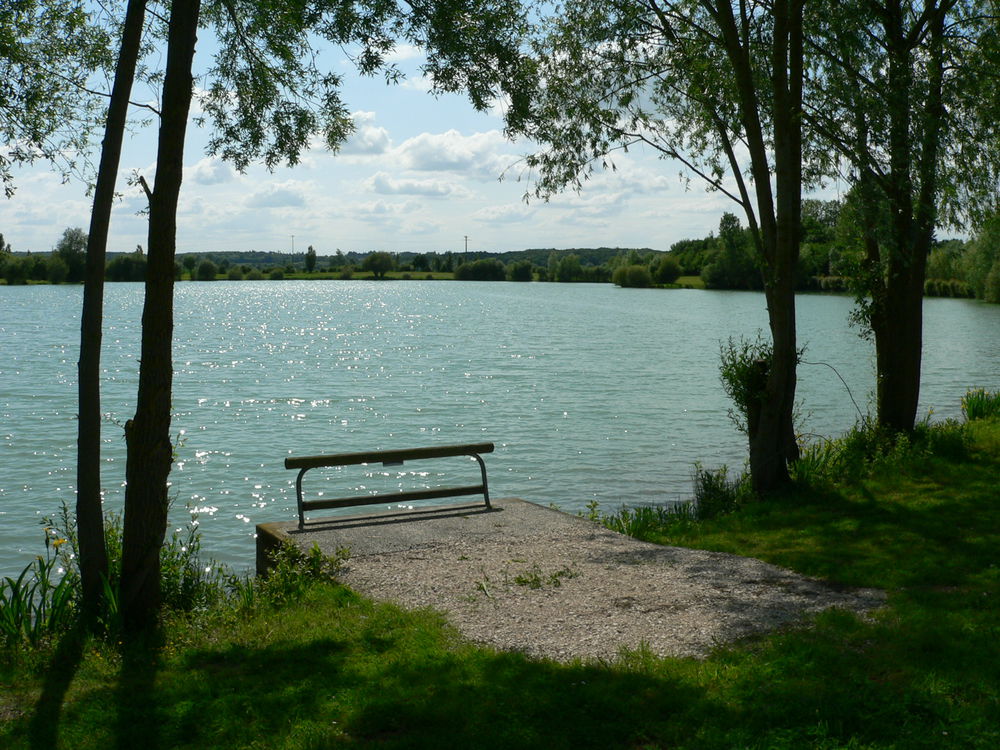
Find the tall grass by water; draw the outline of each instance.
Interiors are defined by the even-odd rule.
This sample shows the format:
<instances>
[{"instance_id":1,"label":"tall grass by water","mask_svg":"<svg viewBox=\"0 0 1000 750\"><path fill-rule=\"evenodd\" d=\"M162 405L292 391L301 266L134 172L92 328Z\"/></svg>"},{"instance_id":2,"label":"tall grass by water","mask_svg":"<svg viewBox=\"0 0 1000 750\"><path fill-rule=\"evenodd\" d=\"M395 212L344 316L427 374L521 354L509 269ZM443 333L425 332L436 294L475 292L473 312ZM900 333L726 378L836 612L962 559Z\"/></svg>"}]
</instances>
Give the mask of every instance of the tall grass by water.
<instances>
[{"instance_id":1,"label":"tall grass by water","mask_svg":"<svg viewBox=\"0 0 1000 750\"><path fill-rule=\"evenodd\" d=\"M1000 417L1000 391L991 392L982 388L970 389L962 400L962 411L966 418L970 420Z\"/></svg>"}]
</instances>

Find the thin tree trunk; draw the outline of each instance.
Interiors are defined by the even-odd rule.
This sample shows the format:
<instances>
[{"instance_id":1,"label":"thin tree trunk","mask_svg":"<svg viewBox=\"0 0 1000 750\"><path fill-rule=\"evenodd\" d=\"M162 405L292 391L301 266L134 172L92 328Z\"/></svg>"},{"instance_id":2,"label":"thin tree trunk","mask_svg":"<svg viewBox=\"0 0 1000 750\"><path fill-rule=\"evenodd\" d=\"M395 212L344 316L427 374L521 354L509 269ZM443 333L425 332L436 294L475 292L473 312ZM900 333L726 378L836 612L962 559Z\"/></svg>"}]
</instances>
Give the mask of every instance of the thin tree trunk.
<instances>
[{"instance_id":1,"label":"thin tree trunk","mask_svg":"<svg viewBox=\"0 0 1000 750\"><path fill-rule=\"evenodd\" d=\"M174 260L176 245L176 214L182 178L184 142L193 86L192 67L201 0L174 0L171 9L166 67L163 90L155 185L150 198L147 274L142 322L142 346L136 414L125 433L128 447L121 589L121 606L125 628L135 631L155 623L161 601L160 553L167 526L168 496L167 479L171 468L173 447L169 436L171 413Z\"/></svg>"},{"instance_id":2,"label":"thin tree trunk","mask_svg":"<svg viewBox=\"0 0 1000 750\"><path fill-rule=\"evenodd\" d=\"M796 382L797 354L794 285L801 207L801 108L803 64L802 0L778 0L773 8L775 21L772 40L772 68L774 183L772 194L768 144L760 121L760 107L749 49L754 40L741 39L731 5L725 2L714 4L739 92L741 114L751 159L761 231L759 244L764 260L763 274L772 342L772 357L767 369L767 379L756 429L749 430L750 477L756 492L772 491L789 480L787 464L799 455L792 420Z\"/></svg>"},{"instance_id":3,"label":"thin tree trunk","mask_svg":"<svg viewBox=\"0 0 1000 750\"><path fill-rule=\"evenodd\" d=\"M138 59L144 21L146 0L129 0L124 23L112 92L110 98L89 231L81 323L80 359L78 365L78 446L76 514L84 608L90 615L98 611L103 593L102 579L108 575L108 563L104 535L101 490L101 427L100 360L102 340L103 296L106 250L117 174L119 166L130 95Z\"/></svg>"}]
</instances>

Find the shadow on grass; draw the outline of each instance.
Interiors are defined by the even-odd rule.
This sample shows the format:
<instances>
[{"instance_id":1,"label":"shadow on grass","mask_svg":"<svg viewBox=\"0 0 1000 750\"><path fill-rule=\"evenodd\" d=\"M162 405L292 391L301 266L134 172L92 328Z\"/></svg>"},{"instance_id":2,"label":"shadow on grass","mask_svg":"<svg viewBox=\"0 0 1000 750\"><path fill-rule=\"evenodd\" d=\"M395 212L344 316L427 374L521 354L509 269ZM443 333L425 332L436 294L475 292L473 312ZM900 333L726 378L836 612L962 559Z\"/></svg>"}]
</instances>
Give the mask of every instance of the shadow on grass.
<instances>
[{"instance_id":1,"label":"shadow on grass","mask_svg":"<svg viewBox=\"0 0 1000 750\"><path fill-rule=\"evenodd\" d=\"M699 687L645 674L531 661L520 656L465 649L453 654L437 651L422 658L397 653L403 646L390 635L370 641L363 654L337 640L323 639L300 645L275 646L258 650L227 649L216 652L202 652L187 660L180 678L158 692L157 699L174 706L169 734L161 739L164 747L185 746L198 747L224 736L226 747L333 747L337 746L430 748L619 747L624 737L642 736L646 731L662 740L663 733L648 724L656 718L704 708L711 701ZM709 713L720 722L727 722L727 710L714 702Z\"/></svg>"},{"instance_id":2,"label":"shadow on grass","mask_svg":"<svg viewBox=\"0 0 1000 750\"><path fill-rule=\"evenodd\" d=\"M747 555L837 583L893 589L915 589L965 585L993 563L1000 536L1000 507L996 502L996 466L972 462L950 463L932 461L924 470L914 476L884 475L841 490L798 489L747 508L736 516L719 519L714 530L706 529L695 541L698 546Z\"/></svg>"},{"instance_id":3,"label":"shadow on grass","mask_svg":"<svg viewBox=\"0 0 1000 750\"><path fill-rule=\"evenodd\" d=\"M119 750L131 750L139 748L146 750L158 750L161 746L161 729L163 722L163 712L169 708L161 706L160 696L155 686L163 637L159 628L131 637L121 645L121 663L115 695L115 702L117 709L116 745Z\"/></svg>"},{"instance_id":4,"label":"shadow on grass","mask_svg":"<svg viewBox=\"0 0 1000 750\"><path fill-rule=\"evenodd\" d=\"M64 634L58 643L45 673L41 693L30 720L29 731L30 745L33 750L50 750L58 745L57 741L63 704L69 687L80 664L82 658L86 637L82 629L77 627Z\"/></svg>"}]
</instances>

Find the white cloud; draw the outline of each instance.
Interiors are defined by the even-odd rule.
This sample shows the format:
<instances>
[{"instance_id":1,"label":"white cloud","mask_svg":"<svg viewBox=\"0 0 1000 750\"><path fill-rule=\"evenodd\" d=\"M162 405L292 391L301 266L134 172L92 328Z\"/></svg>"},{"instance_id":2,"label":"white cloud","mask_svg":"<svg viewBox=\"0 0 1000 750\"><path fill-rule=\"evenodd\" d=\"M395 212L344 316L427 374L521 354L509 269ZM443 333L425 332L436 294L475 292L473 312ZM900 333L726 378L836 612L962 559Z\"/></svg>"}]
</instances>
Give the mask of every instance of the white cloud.
<instances>
[{"instance_id":1,"label":"white cloud","mask_svg":"<svg viewBox=\"0 0 1000 750\"><path fill-rule=\"evenodd\" d=\"M302 207L306 205L304 184L292 181L270 185L266 188L253 194L246 199L245 204L246 208L269 208Z\"/></svg>"},{"instance_id":2,"label":"white cloud","mask_svg":"<svg viewBox=\"0 0 1000 750\"><path fill-rule=\"evenodd\" d=\"M516 222L527 221L536 215L535 209L522 203L518 204L495 205L482 208L472 213L472 218L478 221L486 223L499 222Z\"/></svg>"},{"instance_id":3,"label":"white cloud","mask_svg":"<svg viewBox=\"0 0 1000 750\"><path fill-rule=\"evenodd\" d=\"M440 223L424 219L411 219L413 220L404 221L401 226L401 231L407 235L431 235L441 231L443 227Z\"/></svg>"},{"instance_id":4,"label":"white cloud","mask_svg":"<svg viewBox=\"0 0 1000 750\"><path fill-rule=\"evenodd\" d=\"M382 222L388 219L394 219L419 210L420 204L415 201L410 200L399 203L392 203L381 200L377 200L369 203L356 204L353 208L352 214L363 221L369 221Z\"/></svg>"},{"instance_id":5,"label":"white cloud","mask_svg":"<svg viewBox=\"0 0 1000 750\"><path fill-rule=\"evenodd\" d=\"M340 150L340 154L353 155L374 155L383 154L391 148L392 142L388 130L375 124L375 112L359 111L352 113L351 117L355 125L355 132L349 137Z\"/></svg>"},{"instance_id":6,"label":"white cloud","mask_svg":"<svg viewBox=\"0 0 1000 750\"><path fill-rule=\"evenodd\" d=\"M422 93L428 93L432 91L433 87L433 82L432 77L425 75L408 77L400 83L400 88L416 91Z\"/></svg>"},{"instance_id":7,"label":"white cloud","mask_svg":"<svg viewBox=\"0 0 1000 750\"><path fill-rule=\"evenodd\" d=\"M620 214L626 202L624 194L620 191L614 191L608 192L595 190L581 193L565 193L553 198L549 205L556 208L568 209L571 213L570 221L574 217L582 217L595 218Z\"/></svg>"},{"instance_id":8,"label":"white cloud","mask_svg":"<svg viewBox=\"0 0 1000 750\"><path fill-rule=\"evenodd\" d=\"M226 183L235 179L235 170L229 165L220 159L213 157L205 157L192 167L188 168L190 178L195 182L201 185L212 185Z\"/></svg>"},{"instance_id":9,"label":"white cloud","mask_svg":"<svg viewBox=\"0 0 1000 750\"><path fill-rule=\"evenodd\" d=\"M509 152L509 143L500 131L494 130L465 136L454 129L441 133L424 133L406 140L394 152L403 167L418 171L449 171L471 176L477 176L481 179L497 179L515 159Z\"/></svg>"},{"instance_id":10,"label":"white cloud","mask_svg":"<svg viewBox=\"0 0 1000 750\"><path fill-rule=\"evenodd\" d=\"M367 187L375 193L386 195L417 195L429 197L441 197L451 195L458 192L467 193L464 189L454 181L434 180L397 179L385 172L380 171L370 177L366 182Z\"/></svg>"},{"instance_id":11,"label":"white cloud","mask_svg":"<svg viewBox=\"0 0 1000 750\"><path fill-rule=\"evenodd\" d=\"M394 63L418 59L422 59L425 55L424 50L419 46L408 44L397 44L386 56L386 61Z\"/></svg>"}]
</instances>

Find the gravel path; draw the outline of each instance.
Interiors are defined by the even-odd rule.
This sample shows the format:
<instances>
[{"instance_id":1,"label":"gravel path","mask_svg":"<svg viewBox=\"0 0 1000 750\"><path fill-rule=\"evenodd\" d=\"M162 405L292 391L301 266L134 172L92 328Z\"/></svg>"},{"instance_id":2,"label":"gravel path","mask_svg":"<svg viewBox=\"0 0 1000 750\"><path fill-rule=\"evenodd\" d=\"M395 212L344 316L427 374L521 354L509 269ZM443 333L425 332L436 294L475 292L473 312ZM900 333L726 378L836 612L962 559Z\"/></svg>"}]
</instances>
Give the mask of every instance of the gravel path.
<instances>
[{"instance_id":1,"label":"gravel path","mask_svg":"<svg viewBox=\"0 0 1000 750\"><path fill-rule=\"evenodd\" d=\"M800 622L806 615L834 607L865 613L884 604L884 593L874 589L846 590L752 559L725 554L642 543L582 519L533 534L461 539L422 544L410 549L353 556L345 566L340 580L364 594L413 608L430 607L443 612L467 639L501 649L564 661L580 658L614 659L621 647L636 648L645 643L657 655L704 657L715 645Z\"/></svg>"}]
</instances>

